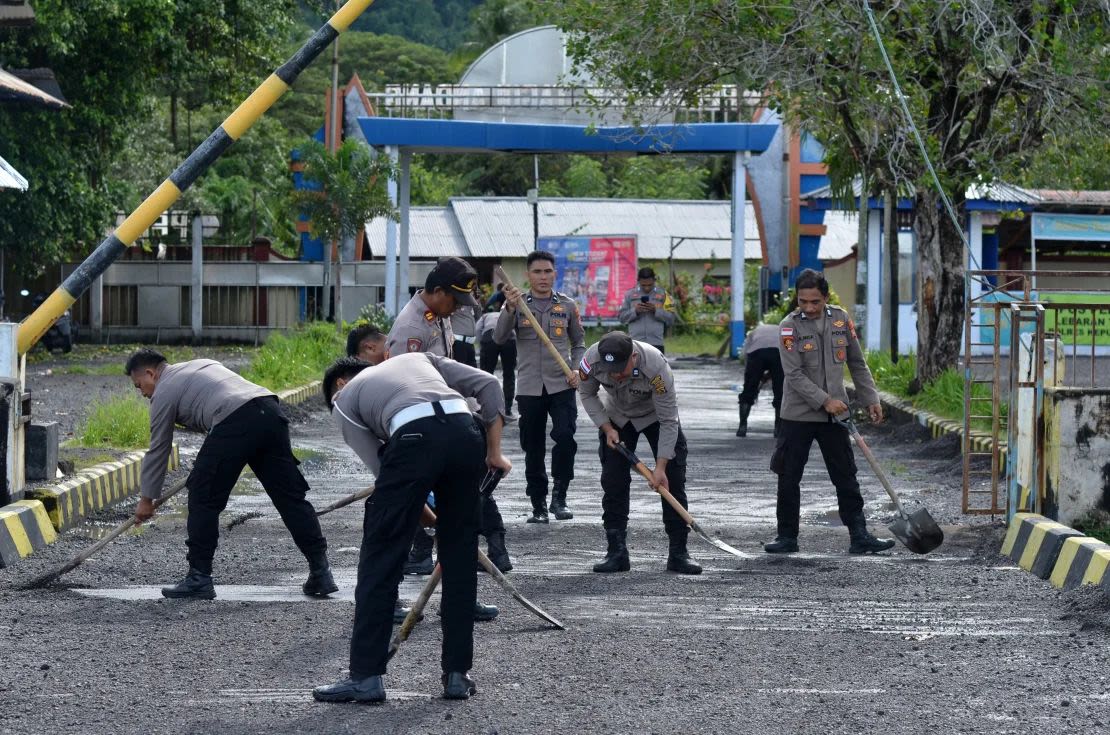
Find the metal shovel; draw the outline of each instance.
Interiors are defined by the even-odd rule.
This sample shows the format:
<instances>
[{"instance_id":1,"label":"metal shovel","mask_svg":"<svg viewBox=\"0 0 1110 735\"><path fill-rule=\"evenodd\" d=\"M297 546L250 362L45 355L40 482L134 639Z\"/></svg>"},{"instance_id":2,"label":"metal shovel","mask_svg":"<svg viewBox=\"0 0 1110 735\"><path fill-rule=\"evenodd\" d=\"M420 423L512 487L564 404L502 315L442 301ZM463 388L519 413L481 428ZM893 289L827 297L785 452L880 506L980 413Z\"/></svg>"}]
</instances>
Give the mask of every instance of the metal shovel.
<instances>
[{"instance_id":1,"label":"metal shovel","mask_svg":"<svg viewBox=\"0 0 1110 735\"><path fill-rule=\"evenodd\" d=\"M851 418L836 417L836 420L847 428L896 507L899 517L887 527L899 541L912 552L919 554L927 554L940 546L943 542L944 536L943 532L926 508L922 507L910 514L906 513L898 496L894 491L888 479Z\"/></svg>"}]
</instances>

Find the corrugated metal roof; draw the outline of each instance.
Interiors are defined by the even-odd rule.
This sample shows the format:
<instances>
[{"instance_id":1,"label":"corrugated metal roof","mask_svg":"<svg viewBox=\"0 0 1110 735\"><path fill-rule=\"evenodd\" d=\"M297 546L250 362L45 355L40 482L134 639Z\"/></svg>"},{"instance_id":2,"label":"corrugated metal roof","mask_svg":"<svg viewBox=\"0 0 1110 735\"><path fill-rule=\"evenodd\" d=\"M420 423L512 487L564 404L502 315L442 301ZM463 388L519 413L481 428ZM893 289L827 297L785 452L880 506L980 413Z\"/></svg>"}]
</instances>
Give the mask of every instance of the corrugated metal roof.
<instances>
[{"instance_id":1,"label":"corrugated metal roof","mask_svg":"<svg viewBox=\"0 0 1110 735\"><path fill-rule=\"evenodd\" d=\"M684 261L728 260L731 250L731 204L726 201L623 200L617 199L540 199L540 236L636 235L639 259L660 261L669 258L672 239L682 238L675 248L674 259ZM410 210L410 256L414 258L436 258L449 255L480 258L524 258L532 249L533 226L531 205L523 198L452 198L449 207L415 207ZM858 226L853 214L831 211L825 217L827 234L822 238L819 253L820 260L836 260L849 254L857 239ZM763 259L753 205L748 201L745 216L745 259ZM374 258L385 257L385 219L378 219L366 226L367 243Z\"/></svg>"},{"instance_id":2,"label":"corrugated metal roof","mask_svg":"<svg viewBox=\"0 0 1110 735\"><path fill-rule=\"evenodd\" d=\"M28 187L28 181L6 161L0 156L0 188L12 188L22 191L26 191Z\"/></svg>"},{"instance_id":3,"label":"corrugated metal roof","mask_svg":"<svg viewBox=\"0 0 1110 735\"><path fill-rule=\"evenodd\" d=\"M1027 189L997 180L989 184L973 184L967 188L965 195L968 200L981 200L1002 203L1038 204L1041 199L1036 190ZM830 184L801 194L801 199L832 199L832 188ZM911 183L905 183L899 186L899 193L901 197L911 198L915 195L916 187ZM859 197L861 189L861 180L857 177L852 184L852 197Z\"/></svg>"},{"instance_id":4,"label":"corrugated metal roof","mask_svg":"<svg viewBox=\"0 0 1110 735\"><path fill-rule=\"evenodd\" d=\"M0 101L6 100L41 104L46 107L57 108L70 107L67 103L41 90L32 84L0 68Z\"/></svg>"},{"instance_id":5,"label":"corrugated metal roof","mask_svg":"<svg viewBox=\"0 0 1110 735\"><path fill-rule=\"evenodd\" d=\"M35 15L33 10L25 0L20 1L16 0L8 0L5 2L0 2L0 27L10 27L29 26L33 24L35 20Z\"/></svg>"},{"instance_id":6,"label":"corrugated metal roof","mask_svg":"<svg viewBox=\"0 0 1110 735\"><path fill-rule=\"evenodd\" d=\"M853 248L858 242L859 226L858 215L852 212L832 211L826 211L824 218L824 224L826 228L826 234L822 236L819 245L818 259L822 261L831 261L838 260L851 254Z\"/></svg>"},{"instance_id":7,"label":"corrugated metal roof","mask_svg":"<svg viewBox=\"0 0 1110 735\"><path fill-rule=\"evenodd\" d=\"M1110 206L1110 191L1072 190L1038 189L1029 190L1039 197L1042 203L1049 204L1080 206Z\"/></svg>"},{"instance_id":8,"label":"corrugated metal roof","mask_svg":"<svg viewBox=\"0 0 1110 735\"><path fill-rule=\"evenodd\" d=\"M441 207L412 207L410 211L410 236L409 251L410 257L432 259L447 256L471 257L465 238L449 208ZM386 219L379 218L366 225L366 243L375 258L385 257L386 243Z\"/></svg>"},{"instance_id":9,"label":"corrugated metal roof","mask_svg":"<svg viewBox=\"0 0 1110 735\"><path fill-rule=\"evenodd\" d=\"M539 232L541 236L636 235L639 258L662 261L670 256L671 236L687 238L675 249L674 258L681 260L703 260L729 257L731 236L731 203L727 201L693 201L602 199L541 199L539 203ZM523 198L453 198L450 203L473 257L525 257L532 248L533 226L531 205ZM757 226L752 205L748 202L745 221L745 258L762 258Z\"/></svg>"}]
</instances>

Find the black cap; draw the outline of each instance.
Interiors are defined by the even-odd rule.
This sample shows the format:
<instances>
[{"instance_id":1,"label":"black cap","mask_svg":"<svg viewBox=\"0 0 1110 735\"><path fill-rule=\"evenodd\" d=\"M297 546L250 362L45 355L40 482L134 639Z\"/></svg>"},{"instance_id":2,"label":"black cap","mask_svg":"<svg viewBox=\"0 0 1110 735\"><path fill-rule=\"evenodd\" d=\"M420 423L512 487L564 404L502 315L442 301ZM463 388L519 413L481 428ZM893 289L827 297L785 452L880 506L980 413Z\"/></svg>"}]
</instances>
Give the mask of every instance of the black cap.
<instances>
[{"instance_id":1,"label":"black cap","mask_svg":"<svg viewBox=\"0 0 1110 735\"><path fill-rule=\"evenodd\" d=\"M613 331L603 335L598 343L599 358L593 369L599 372L605 372L618 373L624 370L633 352L633 341L628 333L620 331Z\"/></svg>"},{"instance_id":2,"label":"black cap","mask_svg":"<svg viewBox=\"0 0 1110 735\"><path fill-rule=\"evenodd\" d=\"M430 291L438 287L443 289L455 297L458 304L468 306L475 306L479 305L473 293L477 280L477 273L473 267L463 259L451 256L440 258L437 264L428 275L425 282L425 289Z\"/></svg>"},{"instance_id":3,"label":"black cap","mask_svg":"<svg viewBox=\"0 0 1110 735\"><path fill-rule=\"evenodd\" d=\"M647 267L640 268L637 275L638 280L643 279L655 279L656 275L652 267L646 266Z\"/></svg>"}]
</instances>

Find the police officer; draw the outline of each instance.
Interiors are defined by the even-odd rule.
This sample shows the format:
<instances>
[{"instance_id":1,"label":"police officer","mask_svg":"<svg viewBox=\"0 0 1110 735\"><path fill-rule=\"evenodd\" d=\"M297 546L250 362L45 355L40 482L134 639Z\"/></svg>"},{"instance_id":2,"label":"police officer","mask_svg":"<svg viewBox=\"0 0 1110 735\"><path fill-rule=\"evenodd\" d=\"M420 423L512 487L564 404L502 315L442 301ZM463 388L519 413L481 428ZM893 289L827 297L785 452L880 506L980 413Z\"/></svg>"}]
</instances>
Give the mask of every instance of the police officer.
<instances>
[{"instance_id":1,"label":"police officer","mask_svg":"<svg viewBox=\"0 0 1110 735\"><path fill-rule=\"evenodd\" d=\"M480 347L479 360L479 368L493 375L500 359L502 372L502 382L506 408L506 420L511 423L516 420L511 410L515 395L517 355L516 334L514 329L505 343L500 345L494 340L494 332L499 315L499 311L485 312L475 325Z\"/></svg>"},{"instance_id":2,"label":"police officer","mask_svg":"<svg viewBox=\"0 0 1110 735\"><path fill-rule=\"evenodd\" d=\"M408 544L419 521L429 486L436 488L437 533L443 577L441 601L443 697L464 700L477 691L467 674L473 662L473 608L476 603L476 558L479 484L488 467L511 471L511 462L501 454L503 411L501 390L494 378L479 370L428 352L396 356L375 367L350 359L338 361L324 376L324 395L344 440L376 475L376 490L366 503L356 589L349 678L312 690L316 700L334 702L379 702L386 699L382 676L385 672L394 608ZM470 412L466 397L477 398L481 406L481 422Z\"/></svg>"},{"instance_id":3,"label":"police officer","mask_svg":"<svg viewBox=\"0 0 1110 735\"><path fill-rule=\"evenodd\" d=\"M476 322L482 313L481 307L477 305L471 306L461 303L450 318L451 326L454 337L454 359L472 367L477 367L475 346L476 342Z\"/></svg>"},{"instance_id":4,"label":"police officer","mask_svg":"<svg viewBox=\"0 0 1110 735\"><path fill-rule=\"evenodd\" d=\"M581 381L578 391L586 411L599 430L599 452L602 466L603 520L608 546L605 560L592 567L595 572L624 572L631 568L625 539L628 519L631 468L629 462L612 447L621 442L634 453L640 435L645 436L656 459L652 482L667 489L684 508L688 507L685 486L687 446L680 424L672 371L662 353L646 343L635 341L625 332L610 332L586 351L579 368ZM699 574L703 570L689 555L687 549L688 526L666 501L661 499L664 524L670 542L667 570L684 574ZM601 388L605 388L605 402L598 396Z\"/></svg>"},{"instance_id":5,"label":"police officer","mask_svg":"<svg viewBox=\"0 0 1110 735\"><path fill-rule=\"evenodd\" d=\"M450 317L461 307L475 307L479 304L473 294L478 274L465 260L455 257L443 257L426 277L425 288L417 292L397 316L386 340L386 348L382 358L413 352L428 352L453 359L455 342ZM513 569L505 544L505 530L499 510L492 495L482 495L482 524L481 533L486 537L490 558L502 572ZM431 574L434 567L432 539L421 529L416 529L410 556L405 568L407 574Z\"/></svg>"},{"instance_id":6,"label":"police officer","mask_svg":"<svg viewBox=\"0 0 1110 735\"><path fill-rule=\"evenodd\" d=\"M504 287L506 299L495 329L494 341L501 345L507 343L515 329L519 363L517 395L521 447L525 454L526 487L533 511L528 523L548 523L548 510L560 521L574 516L566 504L568 486L573 478L573 468L577 445L574 438L577 416L575 393L579 379L575 371L568 377L543 343L533 327L518 307L523 299L551 341L570 364L575 365L585 352L584 332L576 302L565 294L555 292L555 258L550 252L537 250L529 254L526 261L530 292L526 294L514 287ZM551 437L554 443L551 462L552 494L550 509L546 505L548 478L545 466L546 444L545 436L548 416L552 419Z\"/></svg>"},{"instance_id":7,"label":"police officer","mask_svg":"<svg viewBox=\"0 0 1110 735\"><path fill-rule=\"evenodd\" d=\"M249 465L259 479L297 545L309 562L310 574L302 588L307 596L325 596L337 590L328 561L326 543L312 505L305 499L309 489L291 449L288 424L273 393L250 382L213 360L199 359L170 365L164 356L147 348L131 354L124 369L142 395L150 401L150 447L141 464L141 498L134 514L140 523L154 516L154 500L160 496L170 454L175 424L207 433L188 479L187 559L190 571L181 583L161 590L164 597L212 599L216 596L212 579L212 566L219 535L219 518L244 467Z\"/></svg>"},{"instance_id":8,"label":"police officer","mask_svg":"<svg viewBox=\"0 0 1110 735\"><path fill-rule=\"evenodd\" d=\"M348 334L347 339L346 350L348 357L354 357L371 364L378 364L385 356L386 334L382 333L378 328L371 325L363 325L354 328Z\"/></svg>"},{"instance_id":9,"label":"police officer","mask_svg":"<svg viewBox=\"0 0 1110 735\"><path fill-rule=\"evenodd\" d=\"M626 292L619 315L620 322L629 326L629 332L634 340L645 342L656 348L660 353L664 353L664 333L666 328L674 323L676 316L672 300L663 288L656 285L656 276L653 268L645 267L638 271L638 286Z\"/></svg>"},{"instance_id":10,"label":"police officer","mask_svg":"<svg viewBox=\"0 0 1110 735\"><path fill-rule=\"evenodd\" d=\"M745 437L747 433L747 421L752 407L756 400L765 373L770 373L773 393L772 404L775 412L774 435L778 436L780 425L780 409L783 391L783 371L778 349L779 337L779 326L771 324L760 324L748 334L744 344L745 360L745 371L743 391L738 395L739 407L739 425L735 436Z\"/></svg>"},{"instance_id":11,"label":"police officer","mask_svg":"<svg viewBox=\"0 0 1110 735\"><path fill-rule=\"evenodd\" d=\"M800 483L813 441L818 443L830 477L836 488L840 517L850 534L849 552L855 554L884 551L894 546L894 540L875 538L867 530L853 453L847 430L833 419L848 411L848 399L843 383L844 365L848 366L859 397L875 423L882 422L882 408L851 319L841 307L828 304L829 286L824 276L807 268L798 277L795 285L798 307L780 323L779 347L785 378L781 428L770 468L778 474L777 509L778 533L775 541L764 545L765 551L771 553L798 552Z\"/></svg>"}]
</instances>

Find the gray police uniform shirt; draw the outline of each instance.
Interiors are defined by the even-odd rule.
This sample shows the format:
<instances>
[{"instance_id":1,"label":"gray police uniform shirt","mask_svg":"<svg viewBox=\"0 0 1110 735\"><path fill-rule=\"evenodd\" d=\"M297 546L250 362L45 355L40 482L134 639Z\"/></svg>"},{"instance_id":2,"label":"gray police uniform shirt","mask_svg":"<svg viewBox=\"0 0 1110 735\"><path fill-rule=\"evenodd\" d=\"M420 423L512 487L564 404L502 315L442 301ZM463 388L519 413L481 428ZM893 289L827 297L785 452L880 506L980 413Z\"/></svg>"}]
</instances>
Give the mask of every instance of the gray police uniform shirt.
<instances>
[{"instance_id":1,"label":"gray police uniform shirt","mask_svg":"<svg viewBox=\"0 0 1110 735\"><path fill-rule=\"evenodd\" d=\"M875 385L857 337L854 323L846 312L838 306L828 305L818 320L809 319L799 309L788 315L779 326L779 351L784 373L784 388L780 416L788 421L827 422L832 418L821 406L831 397L848 404L849 400L844 385L844 366L848 366L860 401L865 405L877 404L879 400Z\"/></svg>"},{"instance_id":2,"label":"gray police uniform shirt","mask_svg":"<svg viewBox=\"0 0 1110 735\"><path fill-rule=\"evenodd\" d=\"M511 311L503 307L498 319L493 338L497 344L504 344L510 339L514 329L516 333L518 359L516 388L518 396L540 396L545 388L549 395L571 389L566 380L566 376L520 309ZM539 299L525 292L524 300L542 328L570 366L577 364L585 352L584 334L577 303L566 294L554 292L551 299Z\"/></svg>"},{"instance_id":3,"label":"gray police uniform shirt","mask_svg":"<svg viewBox=\"0 0 1110 735\"><path fill-rule=\"evenodd\" d=\"M397 316L387 336L386 347L392 357L407 353L417 353L430 352L437 355L452 357L454 337L451 326L451 320L439 317L427 307L422 298L424 291L420 290L414 295Z\"/></svg>"},{"instance_id":4,"label":"gray police uniform shirt","mask_svg":"<svg viewBox=\"0 0 1110 735\"><path fill-rule=\"evenodd\" d=\"M206 433L250 400L261 397L274 396L272 392L250 382L216 361L207 358L165 365L156 384L150 405L150 447L142 461L141 476L141 497L155 499L160 497L171 451L175 423L189 429Z\"/></svg>"},{"instance_id":5,"label":"gray police uniform shirt","mask_svg":"<svg viewBox=\"0 0 1110 735\"><path fill-rule=\"evenodd\" d=\"M481 315L481 307L473 306L460 305L452 314L450 318L451 330L456 337L473 337L477 334L476 329L476 321Z\"/></svg>"},{"instance_id":6,"label":"gray police uniform shirt","mask_svg":"<svg viewBox=\"0 0 1110 735\"><path fill-rule=\"evenodd\" d=\"M744 350L745 354L750 354L755 351L762 349L777 349L779 342L779 334L780 326L772 324L760 324L747 335L744 344Z\"/></svg>"},{"instance_id":7,"label":"gray police uniform shirt","mask_svg":"<svg viewBox=\"0 0 1110 735\"><path fill-rule=\"evenodd\" d=\"M673 459L680 428L678 408L672 372L664 356L654 346L634 340L632 352L640 357L629 378L618 383L609 372L598 373L593 368L600 359L598 345L594 344L586 352L579 364L580 383L578 391L584 408L596 426L600 427L607 422L619 429L630 421L638 432L656 422L660 424L657 458ZM601 388L605 388L605 401L598 395Z\"/></svg>"},{"instance_id":8,"label":"gray police uniform shirt","mask_svg":"<svg viewBox=\"0 0 1110 735\"><path fill-rule=\"evenodd\" d=\"M634 340L646 342L657 347L664 345L664 335L666 327L674 323L676 317L672 300L665 290L657 285L647 294L638 286L627 291L624 297L618 319L629 327L629 333ZM654 313L636 313L635 304L640 303L643 296L648 296L648 302L658 306Z\"/></svg>"},{"instance_id":9,"label":"gray police uniform shirt","mask_svg":"<svg viewBox=\"0 0 1110 735\"><path fill-rule=\"evenodd\" d=\"M493 334L500 315L499 312L488 312L483 314L476 324L476 332L479 342L486 340L493 340ZM514 341L516 338L515 329L510 334L509 340Z\"/></svg>"},{"instance_id":10,"label":"gray police uniform shirt","mask_svg":"<svg viewBox=\"0 0 1110 735\"><path fill-rule=\"evenodd\" d=\"M344 440L377 477L380 472L379 449L390 439L389 424L397 413L416 404L464 398L476 398L481 405L480 419L488 425L504 414L505 405L501 386L492 375L447 358L429 353L412 353L392 357L375 367L364 369L340 390L333 398L333 417Z\"/></svg>"}]
</instances>

